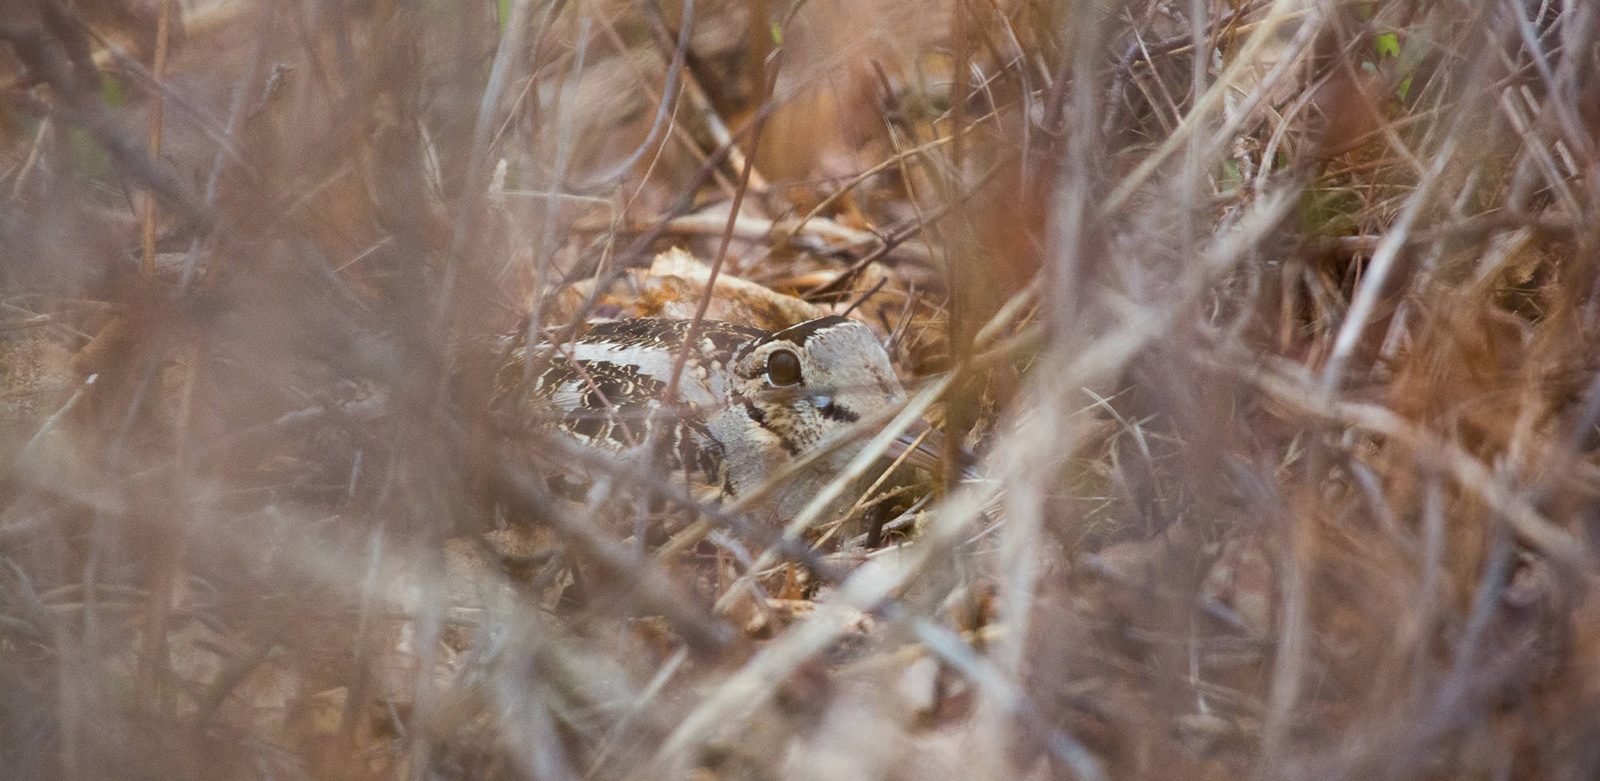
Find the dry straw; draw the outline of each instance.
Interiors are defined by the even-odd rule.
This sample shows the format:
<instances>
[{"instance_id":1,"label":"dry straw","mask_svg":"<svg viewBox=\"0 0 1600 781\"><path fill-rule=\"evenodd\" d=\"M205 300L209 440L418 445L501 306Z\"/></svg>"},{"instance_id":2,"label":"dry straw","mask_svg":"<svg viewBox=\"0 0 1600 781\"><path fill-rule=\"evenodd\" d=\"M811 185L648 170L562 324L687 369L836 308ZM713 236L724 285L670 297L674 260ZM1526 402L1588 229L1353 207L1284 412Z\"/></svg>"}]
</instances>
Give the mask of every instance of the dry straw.
<instances>
[{"instance_id":1,"label":"dry straw","mask_svg":"<svg viewBox=\"0 0 1600 781\"><path fill-rule=\"evenodd\" d=\"M444 3L230 0L10 0L0 4L0 664L0 777L26 779L971 778L1593 778L1600 773L1600 618L1591 599L1600 493L1600 18L1582 0L995 1L527 0ZM748 514L760 494L708 505L654 460L622 458L519 429L493 414L496 373L538 368L505 365L507 335L566 341L587 318L673 314L777 326L785 313L847 311L880 331L910 389L909 402L859 426L860 455L784 527ZM945 429L950 466L976 451L978 468L939 476L881 473L895 439L921 417ZM815 452L761 491L783 490Z\"/></svg>"}]
</instances>

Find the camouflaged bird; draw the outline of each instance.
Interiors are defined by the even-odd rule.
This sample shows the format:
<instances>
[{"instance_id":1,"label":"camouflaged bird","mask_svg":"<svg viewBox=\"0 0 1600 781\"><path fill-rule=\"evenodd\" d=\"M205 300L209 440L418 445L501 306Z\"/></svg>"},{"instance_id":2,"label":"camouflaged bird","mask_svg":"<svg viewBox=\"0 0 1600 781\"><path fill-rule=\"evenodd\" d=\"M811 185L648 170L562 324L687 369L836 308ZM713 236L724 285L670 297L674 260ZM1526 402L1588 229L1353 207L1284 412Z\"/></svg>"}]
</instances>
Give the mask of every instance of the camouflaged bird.
<instances>
[{"instance_id":1,"label":"camouflaged bird","mask_svg":"<svg viewBox=\"0 0 1600 781\"><path fill-rule=\"evenodd\" d=\"M777 474L789 461L830 440L861 419L905 400L905 392L884 349L867 325L837 315L811 320L774 332L724 322L702 321L683 367L673 410L663 409L667 386L691 324L683 320L641 319L595 322L577 339L554 346L544 342L535 346L533 357L549 356L530 376L527 347L516 348L502 369L497 391L497 408L511 412L529 429L556 428L587 444L622 453L645 446L652 425L669 425L667 458L674 475L685 475L703 498L717 500L744 495ZM818 489L860 451L859 440L799 471L767 499L765 506L782 519L794 516ZM937 464L936 450L924 445L909 461L921 465Z\"/></svg>"}]
</instances>

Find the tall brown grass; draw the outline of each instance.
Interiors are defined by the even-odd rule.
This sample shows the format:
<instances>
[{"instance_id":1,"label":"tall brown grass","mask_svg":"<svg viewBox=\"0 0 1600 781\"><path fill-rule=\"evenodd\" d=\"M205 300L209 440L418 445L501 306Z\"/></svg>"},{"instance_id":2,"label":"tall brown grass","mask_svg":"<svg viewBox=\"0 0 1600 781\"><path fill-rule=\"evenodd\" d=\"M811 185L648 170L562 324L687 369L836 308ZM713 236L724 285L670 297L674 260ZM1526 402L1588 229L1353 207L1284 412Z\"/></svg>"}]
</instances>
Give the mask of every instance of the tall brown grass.
<instances>
[{"instance_id":1,"label":"tall brown grass","mask_svg":"<svg viewBox=\"0 0 1600 781\"><path fill-rule=\"evenodd\" d=\"M0 8L0 648L0 777L24 779L567 778L1595 778L1600 768L1600 614L1591 598L1600 507L1600 18L1583 0L867 1L7 0ZM552 440L514 450L490 408L505 335L605 316L694 312L707 271L650 272L654 256L683 248L743 286L718 286L710 315L751 320L849 308L891 338L914 402L981 458L977 478L898 482L899 508L931 497L865 544L694 504L654 470ZM603 476L587 507L552 496L544 477L574 463Z\"/></svg>"}]
</instances>

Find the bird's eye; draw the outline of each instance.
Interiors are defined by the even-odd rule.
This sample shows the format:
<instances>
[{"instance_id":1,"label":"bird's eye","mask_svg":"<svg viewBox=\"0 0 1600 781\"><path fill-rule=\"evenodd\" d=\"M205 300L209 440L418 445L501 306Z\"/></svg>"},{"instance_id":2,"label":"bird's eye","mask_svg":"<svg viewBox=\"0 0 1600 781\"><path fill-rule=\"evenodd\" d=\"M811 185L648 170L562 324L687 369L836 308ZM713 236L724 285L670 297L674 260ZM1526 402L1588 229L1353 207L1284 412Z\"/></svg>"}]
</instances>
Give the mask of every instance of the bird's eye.
<instances>
[{"instance_id":1,"label":"bird's eye","mask_svg":"<svg viewBox=\"0 0 1600 781\"><path fill-rule=\"evenodd\" d=\"M768 355L766 366L767 377L772 384L778 386L788 386L797 384L801 382L801 364L797 354L789 350L776 350Z\"/></svg>"}]
</instances>

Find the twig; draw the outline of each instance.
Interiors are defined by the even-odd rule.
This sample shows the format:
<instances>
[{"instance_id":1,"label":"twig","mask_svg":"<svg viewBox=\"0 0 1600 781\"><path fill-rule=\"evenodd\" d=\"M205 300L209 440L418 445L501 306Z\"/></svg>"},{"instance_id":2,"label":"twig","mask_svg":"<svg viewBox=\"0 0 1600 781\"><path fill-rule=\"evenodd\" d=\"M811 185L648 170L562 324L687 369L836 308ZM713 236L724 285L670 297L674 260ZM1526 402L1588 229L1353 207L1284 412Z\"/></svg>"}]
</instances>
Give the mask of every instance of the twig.
<instances>
[{"instance_id":1,"label":"twig","mask_svg":"<svg viewBox=\"0 0 1600 781\"><path fill-rule=\"evenodd\" d=\"M1255 66L1255 57L1280 26L1290 18L1297 0L1275 0L1267 15L1235 56L1228 68L1194 104L1178 126L1159 148L1146 157L1134 171L1124 178L1107 198L1099 210L1101 214L1115 213L1174 153L1186 146L1188 136L1200 130L1213 110L1221 103L1225 94L1237 84L1247 68ZM1212 136L1214 148L1217 139L1228 139L1254 106L1310 45L1312 33L1319 27L1314 21L1306 21L1279 62L1264 76L1245 105L1241 106L1233 120L1227 123Z\"/></svg>"},{"instance_id":2,"label":"twig","mask_svg":"<svg viewBox=\"0 0 1600 781\"><path fill-rule=\"evenodd\" d=\"M170 23L175 10L173 0L161 0L157 25L157 39L151 71L152 80L159 85L165 74L170 37ZM155 270L157 206L153 193L146 191L143 198L142 269L147 276L154 276ZM147 153L152 160L159 160L161 156L164 112L164 96L158 88L151 93Z\"/></svg>"},{"instance_id":3,"label":"twig","mask_svg":"<svg viewBox=\"0 0 1600 781\"><path fill-rule=\"evenodd\" d=\"M1320 384L1324 393L1333 394L1344 379L1344 370L1375 309L1390 274L1410 232L1425 208L1429 205L1434 190L1447 165L1454 157L1456 139L1453 134L1434 157L1427 173L1418 184L1393 227L1385 234L1367 267L1344 320L1337 333L1330 356L1324 367Z\"/></svg>"},{"instance_id":4,"label":"twig","mask_svg":"<svg viewBox=\"0 0 1600 781\"><path fill-rule=\"evenodd\" d=\"M654 119L645 139L623 160L606 171L578 182L563 182L565 172L558 172L555 181L561 184L563 190L583 193L596 191L610 186L632 169L648 150L655 146L666 126L668 117L674 112L679 91L679 82L689 50L695 18L694 0L683 0L677 41L669 65Z\"/></svg>"},{"instance_id":5,"label":"twig","mask_svg":"<svg viewBox=\"0 0 1600 781\"><path fill-rule=\"evenodd\" d=\"M1513 492L1498 475L1459 444L1442 438L1408 421L1389 409L1370 403L1329 400L1319 385L1306 376L1295 377L1290 367L1281 365L1276 368L1246 367L1229 362L1212 360L1211 365L1244 380L1274 399L1295 409L1393 439L1406 445L1419 460L1451 475L1463 489L1478 496L1487 505L1506 518L1524 542L1548 558L1576 571L1582 571L1591 566L1592 555L1582 541L1547 518L1526 499Z\"/></svg>"},{"instance_id":6,"label":"twig","mask_svg":"<svg viewBox=\"0 0 1600 781\"><path fill-rule=\"evenodd\" d=\"M54 41L42 27L16 24L0 24L0 40L9 44L20 60L52 87L60 101L52 107L25 96L22 101L43 115L58 114L69 123L78 126L109 152L112 159L129 179L144 189L153 192L188 220L195 229L203 232L213 226L217 216L180 181L156 164L139 141L125 131L92 87L95 75L85 72L62 52L69 44Z\"/></svg>"}]
</instances>

